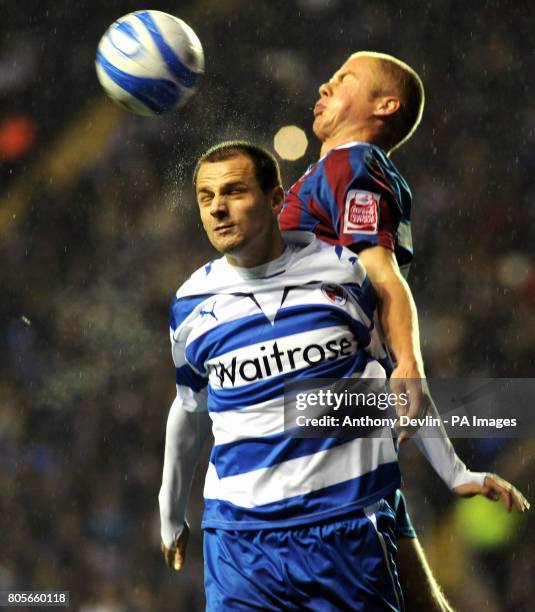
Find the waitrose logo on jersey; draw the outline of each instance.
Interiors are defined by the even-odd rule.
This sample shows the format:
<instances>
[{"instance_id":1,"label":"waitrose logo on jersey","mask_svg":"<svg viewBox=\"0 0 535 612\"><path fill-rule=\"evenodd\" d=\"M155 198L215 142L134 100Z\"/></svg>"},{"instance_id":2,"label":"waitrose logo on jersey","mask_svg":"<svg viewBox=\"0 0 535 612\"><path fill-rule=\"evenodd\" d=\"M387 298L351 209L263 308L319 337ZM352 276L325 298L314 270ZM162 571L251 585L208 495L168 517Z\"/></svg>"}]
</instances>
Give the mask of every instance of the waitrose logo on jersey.
<instances>
[{"instance_id":1,"label":"waitrose logo on jersey","mask_svg":"<svg viewBox=\"0 0 535 612\"><path fill-rule=\"evenodd\" d=\"M357 346L354 336L346 329L336 327L311 331L303 334L296 334L277 339L276 341L259 343L245 347L209 360L206 364L212 388L230 388L243 386L260 380L301 369L323 362L348 357L355 353Z\"/></svg>"}]
</instances>

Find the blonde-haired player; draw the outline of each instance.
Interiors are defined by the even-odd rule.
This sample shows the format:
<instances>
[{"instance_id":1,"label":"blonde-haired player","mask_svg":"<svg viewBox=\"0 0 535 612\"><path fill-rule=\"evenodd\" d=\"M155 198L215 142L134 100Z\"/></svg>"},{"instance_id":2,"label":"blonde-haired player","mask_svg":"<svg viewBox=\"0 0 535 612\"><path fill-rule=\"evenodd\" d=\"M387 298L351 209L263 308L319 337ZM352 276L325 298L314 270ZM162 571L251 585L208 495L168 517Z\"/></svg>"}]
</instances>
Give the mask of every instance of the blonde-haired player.
<instances>
[{"instance_id":1,"label":"blonde-haired player","mask_svg":"<svg viewBox=\"0 0 535 612\"><path fill-rule=\"evenodd\" d=\"M388 156L412 136L421 120L425 102L424 87L418 74L406 63L390 55L369 51L361 51L353 54L319 89L319 99L314 107L314 131L321 143L321 157L289 191L280 218L282 230L298 229L314 231L321 240L351 248L364 264L381 303L381 324L395 364L392 374L398 392L407 391L412 395L408 415L414 417L429 409L436 411L421 382L425 377L420 347L417 311L405 277L413 254L410 222L412 195L408 185ZM529 505L515 488L495 475L470 472L457 456L445 432L441 438L419 437L416 441L437 472L452 491L459 495L481 494L493 499L502 499L509 510L513 505L521 512ZM402 493L398 492L392 503L397 507L398 524L399 570L409 610L451 610L433 577L407 514ZM408 432L402 432L398 440L403 441Z\"/></svg>"}]
</instances>

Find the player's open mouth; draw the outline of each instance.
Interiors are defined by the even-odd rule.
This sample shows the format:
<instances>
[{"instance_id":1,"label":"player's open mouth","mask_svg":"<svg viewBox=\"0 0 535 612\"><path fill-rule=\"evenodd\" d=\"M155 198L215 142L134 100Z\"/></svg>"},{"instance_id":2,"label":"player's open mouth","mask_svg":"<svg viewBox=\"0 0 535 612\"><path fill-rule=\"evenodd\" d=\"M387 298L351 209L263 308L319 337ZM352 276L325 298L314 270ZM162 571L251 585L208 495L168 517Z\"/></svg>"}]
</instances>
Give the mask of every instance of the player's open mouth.
<instances>
[{"instance_id":1,"label":"player's open mouth","mask_svg":"<svg viewBox=\"0 0 535 612\"><path fill-rule=\"evenodd\" d=\"M314 108L313 112L315 117L322 113L325 109L325 107L323 103L319 102L317 102L314 107Z\"/></svg>"}]
</instances>

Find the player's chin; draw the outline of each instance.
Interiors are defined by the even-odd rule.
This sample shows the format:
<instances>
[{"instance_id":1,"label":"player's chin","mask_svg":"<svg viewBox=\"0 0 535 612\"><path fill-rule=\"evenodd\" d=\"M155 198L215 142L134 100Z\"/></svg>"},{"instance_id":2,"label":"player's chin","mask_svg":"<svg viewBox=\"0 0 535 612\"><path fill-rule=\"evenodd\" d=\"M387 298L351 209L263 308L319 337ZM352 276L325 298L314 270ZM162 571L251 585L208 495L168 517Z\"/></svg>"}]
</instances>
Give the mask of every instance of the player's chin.
<instances>
[{"instance_id":1,"label":"player's chin","mask_svg":"<svg viewBox=\"0 0 535 612\"><path fill-rule=\"evenodd\" d=\"M321 120L321 116L319 114L314 120L312 127L314 133L317 138L322 141L327 137L327 134L324 126Z\"/></svg>"},{"instance_id":2,"label":"player's chin","mask_svg":"<svg viewBox=\"0 0 535 612\"><path fill-rule=\"evenodd\" d=\"M212 236L211 239L212 245L223 255L235 253L243 245L243 240L238 237L234 236Z\"/></svg>"}]
</instances>

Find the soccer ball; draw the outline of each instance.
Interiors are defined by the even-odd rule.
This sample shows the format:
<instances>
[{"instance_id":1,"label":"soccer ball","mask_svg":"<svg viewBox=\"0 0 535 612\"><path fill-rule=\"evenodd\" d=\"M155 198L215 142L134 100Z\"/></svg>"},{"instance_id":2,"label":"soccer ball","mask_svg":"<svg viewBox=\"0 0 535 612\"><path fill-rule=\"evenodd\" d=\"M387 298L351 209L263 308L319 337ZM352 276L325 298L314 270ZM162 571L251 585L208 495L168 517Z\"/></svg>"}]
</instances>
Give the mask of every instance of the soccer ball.
<instances>
[{"instance_id":1,"label":"soccer ball","mask_svg":"<svg viewBox=\"0 0 535 612\"><path fill-rule=\"evenodd\" d=\"M99 42L95 64L98 78L107 95L115 102L127 110L140 115L150 116L162 114L183 106L198 88L200 79L204 71L204 56L202 46L196 34L184 21L161 11L145 10L127 14L112 24Z\"/></svg>"}]
</instances>

